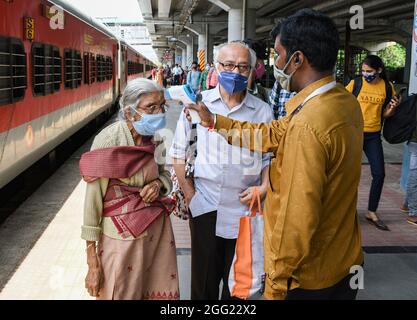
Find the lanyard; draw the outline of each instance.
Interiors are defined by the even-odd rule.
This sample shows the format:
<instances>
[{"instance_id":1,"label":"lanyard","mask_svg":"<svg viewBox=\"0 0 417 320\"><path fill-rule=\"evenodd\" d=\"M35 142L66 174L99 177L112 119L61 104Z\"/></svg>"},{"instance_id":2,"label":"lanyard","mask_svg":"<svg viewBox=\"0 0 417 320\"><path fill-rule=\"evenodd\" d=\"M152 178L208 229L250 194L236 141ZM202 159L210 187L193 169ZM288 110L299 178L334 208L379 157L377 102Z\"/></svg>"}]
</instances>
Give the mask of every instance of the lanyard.
<instances>
[{"instance_id":1,"label":"lanyard","mask_svg":"<svg viewBox=\"0 0 417 320\"><path fill-rule=\"evenodd\" d=\"M295 114L299 112L309 100L316 96L317 96L328 91L336 86L336 81L333 81L320 87L315 90L308 96L306 98L301 105L300 105L294 110L293 114Z\"/></svg>"}]
</instances>

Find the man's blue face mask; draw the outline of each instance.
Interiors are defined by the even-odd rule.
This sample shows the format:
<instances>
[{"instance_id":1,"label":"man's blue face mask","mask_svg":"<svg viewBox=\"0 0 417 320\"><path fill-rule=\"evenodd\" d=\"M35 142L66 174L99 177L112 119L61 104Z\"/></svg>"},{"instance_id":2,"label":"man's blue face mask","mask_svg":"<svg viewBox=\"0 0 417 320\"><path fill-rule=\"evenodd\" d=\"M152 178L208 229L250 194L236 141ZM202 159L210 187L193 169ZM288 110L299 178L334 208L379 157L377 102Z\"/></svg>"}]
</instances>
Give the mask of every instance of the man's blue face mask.
<instances>
[{"instance_id":1,"label":"man's blue face mask","mask_svg":"<svg viewBox=\"0 0 417 320\"><path fill-rule=\"evenodd\" d=\"M226 91L227 92L231 94L244 91L247 87L248 81L248 77L242 75L238 73L236 73L229 71L223 71L219 73L218 79L220 84Z\"/></svg>"}]
</instances>

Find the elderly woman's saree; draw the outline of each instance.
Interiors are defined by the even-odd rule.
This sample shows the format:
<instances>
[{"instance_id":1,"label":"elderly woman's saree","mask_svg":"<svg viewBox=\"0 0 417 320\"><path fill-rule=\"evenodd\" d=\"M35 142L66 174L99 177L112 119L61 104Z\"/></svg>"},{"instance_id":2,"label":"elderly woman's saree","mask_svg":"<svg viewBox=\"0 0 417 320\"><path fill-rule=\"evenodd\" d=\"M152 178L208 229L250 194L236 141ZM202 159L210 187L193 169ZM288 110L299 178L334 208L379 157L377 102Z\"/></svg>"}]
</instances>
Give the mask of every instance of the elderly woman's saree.
<instances>
[{"instance_id":1,"label":"elderly woman's saree","mask_svg":"<svg viewBox=\"0 0 417 320\"><path fill-rule=\"evenodd\" d=\"M147 162L154 161L154 154L155 148L153 144L142 146L127 146L98 149L83 154L80 163L80 172L86 182L90 183L100 178L109 178L109 183L103 202L103 216L111 218L120 235L124 239L132 235L134 240L120 240L111 238L103 234L98 246L98 252L103 270L104 280L100 290L100 299L179 299L179 294L175 243L169 216L173 206L172 200L166 197L159 198L149 205L145 204L140 196L139 188L122 183L119 179L130 177L142 169Z\"/></svg>"}]
</instances>

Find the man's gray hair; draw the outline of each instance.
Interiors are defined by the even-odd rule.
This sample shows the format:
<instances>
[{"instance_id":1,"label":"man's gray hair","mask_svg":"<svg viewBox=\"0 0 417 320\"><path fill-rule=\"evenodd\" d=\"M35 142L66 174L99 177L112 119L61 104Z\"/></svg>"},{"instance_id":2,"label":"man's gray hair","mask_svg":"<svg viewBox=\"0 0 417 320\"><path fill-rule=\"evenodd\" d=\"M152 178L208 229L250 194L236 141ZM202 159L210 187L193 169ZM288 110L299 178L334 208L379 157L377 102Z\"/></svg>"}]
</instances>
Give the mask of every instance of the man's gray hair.
<instances>
[{"instance_id":1,"label":"man's gray hair","mask_svg":"<svg viewBox=\"0 0 417 320\"><path fill-rule=\"evenodd\" d=\"M255 51L250 48L249 47L248 45L241 41L232 41L230 42L224 43L219 45L216 49L214 56L214 61L215 61L217 65L219 61L218 58L221 51L221 50L230 45L238 45L248 50L249 54L250 61L249 62L251 66L252 70L255 67L257 59Z\"/></svg>"},{"instance_id":2,"label":"man's gray hair","mask_svg":"<svg viewBox=\"0 0 417 320\"><path fill-rule=\"evenodd\" d=\"M164 88L155 82L151 80L143 78L138 78L133 80L129 81L125 88L122 96L119 102L119 118L125 119L124 113L127 108L131 107L136 108L139 102L142 95L150 93L157 91L158 92L163 92Z\"/></svg>"}]
</instances>

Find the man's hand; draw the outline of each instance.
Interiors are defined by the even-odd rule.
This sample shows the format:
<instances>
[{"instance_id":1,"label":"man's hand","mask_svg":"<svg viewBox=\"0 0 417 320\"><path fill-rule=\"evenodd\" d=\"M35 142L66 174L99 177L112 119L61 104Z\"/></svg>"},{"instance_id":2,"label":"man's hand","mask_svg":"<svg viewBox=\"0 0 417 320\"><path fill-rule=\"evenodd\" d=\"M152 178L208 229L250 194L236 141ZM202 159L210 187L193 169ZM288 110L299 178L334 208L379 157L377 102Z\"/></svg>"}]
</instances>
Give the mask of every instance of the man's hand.
<instances>
[{"instance_id":1,"label":"man's hand","mask_svg":"<svg viewBox=\"0 0 417 320\"><path fill-rule=\"evenodd\" d=\"M254 191L256 187L259 191L261 200L263 200L266 194L266 186L265 188L262 184L261 186L253 186L246 189L246 190L239 194L240 200L241 203L249 206L251 202L253 197L255 196L255 192Z\"/></svg>"},{"instance_id":2,"label":"man's hand","mask_svg":"<svg viewBox=\"0 0 417 320\"><path fill-rule=\"evenodd\" d=\"M213 113L211 113L204 103L200 102L197 104L188 104L185 109L185 113L187 118L187 120L191 122L191 116L189 110L192 110L197 111L201 119L201 123L199 124L205 127L213 127L214 125L214 121L215 117Z\"/></svg>"},{"instance_id":3,"label":"man's hand","mask_svg":"<svg viewBox=\"0 0 417 320\"><path fill-rule=\"evenodd\" d=\"M195 194L195 191L193 190L189 190L187 191L183 191L184 193L185 201L188 207L189 207L189 205L191 201Z\"/></svg>"}]
</instances>

